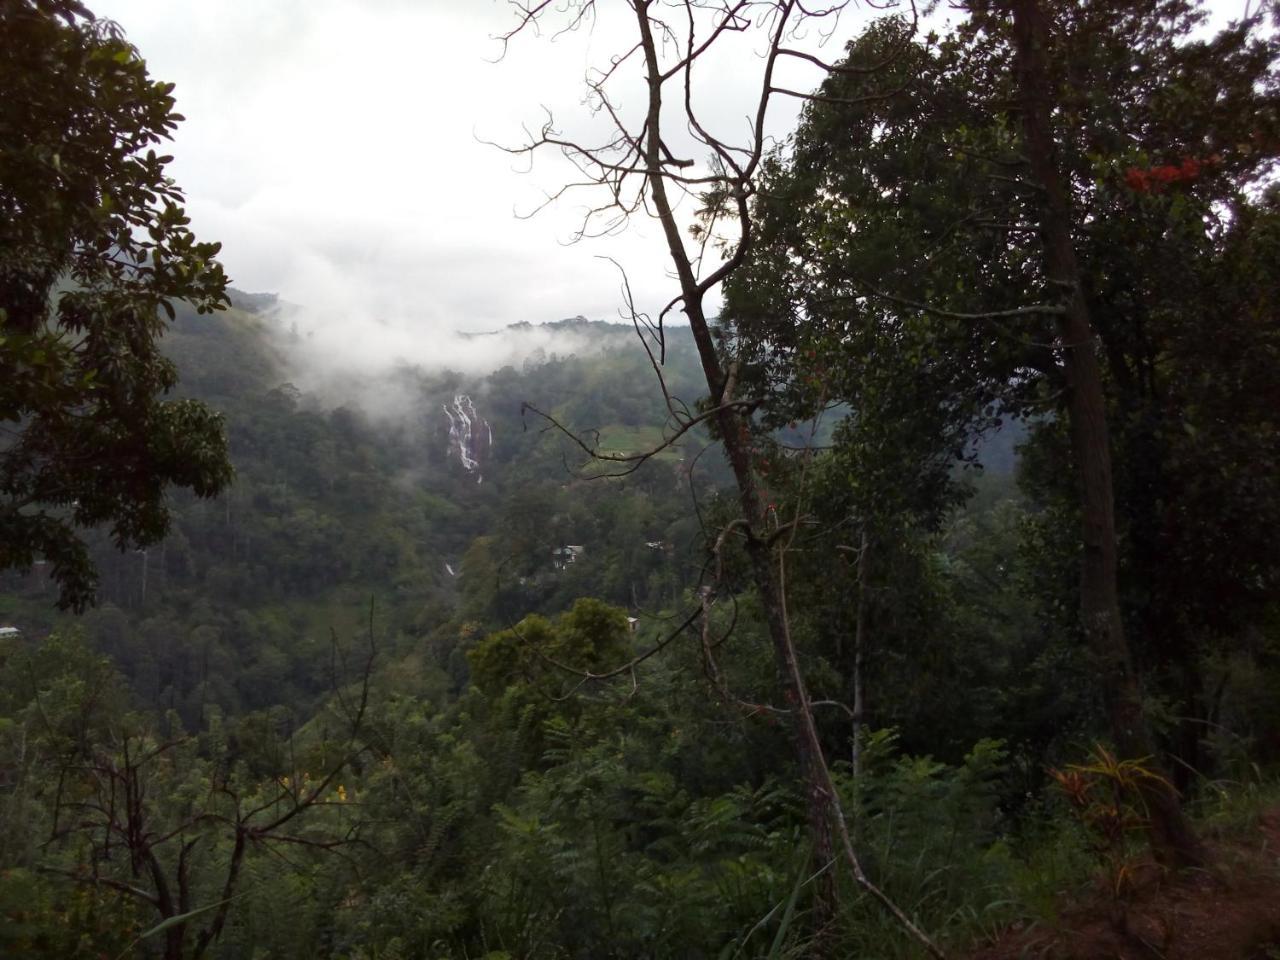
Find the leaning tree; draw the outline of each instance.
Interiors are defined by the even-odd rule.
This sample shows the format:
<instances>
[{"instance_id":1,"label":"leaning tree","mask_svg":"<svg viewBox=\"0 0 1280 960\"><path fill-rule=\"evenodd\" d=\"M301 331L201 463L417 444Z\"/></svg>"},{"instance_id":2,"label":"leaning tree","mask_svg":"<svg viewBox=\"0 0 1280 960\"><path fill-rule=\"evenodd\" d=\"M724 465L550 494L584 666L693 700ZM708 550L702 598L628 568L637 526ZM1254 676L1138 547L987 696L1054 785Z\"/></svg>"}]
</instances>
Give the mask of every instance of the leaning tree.
<instances>
[{"instance_id":1,"label":"leaning tree","mask_svg":"<svg viewBox=\"0 0 1280 960\"><path fill-rule=\"evenodd\" d=\"M757 176L771 147L767 134L770 107L782 98L804 99L809 95L788 83L794 66L876 72L883 64L832 66L805 40L834 34L847 4L839 1L816 10L794 0L726 0L722 2L631 0L619 12L627 38L617 52L586 75L587 105L604 130L594 141L562 133L552 116L524 143L506 149L522 157L557 151L571 163L579 175L551 197L582 189L595 195L580 234L617 228L633 215L649 215L659 223L678 291L654 318L638 308L627 290L627 309L649 354L670 415L665 448L700 424L707 424L720 440L735 481L738 515L711 539L716 568L731 537L744 549L767 629L802 780L814 860L823 870L838 858L846 864L857 884L874 898L933 956L941 950L865 873L823 749L805 676L788 620L785 585L788 543L801 517L779 525L763 492L757 411L763 398L739 391L739 366L714 331L710 308L721 284L743 263L755 239L752 201ZM690 326L709 397L695 412L668 394L662 376L665 319L677 310ZM747 61L759 68L747 121L734 136L706 105L701 94L716 69L731 63L738 73ZM515 26L500 39L505 44L540 29L600 29L599 19L613 15L589 0L560 5L546 1L519 5ZM834 910L835 889L829 869L817 881L815 920L821 931ZM605 453L584 442L592 457L630 471L657 451L629 457ZM698 225L683 223L680 210L682 200L703 211ZM640 109L630 111L622 93L629 90L639 95ZM710 659L714 644L703 641L704 654ZM703 593L704 611L714 587ZM722 677L712 662L708 675Z\"/></svg>"}]
</instances>

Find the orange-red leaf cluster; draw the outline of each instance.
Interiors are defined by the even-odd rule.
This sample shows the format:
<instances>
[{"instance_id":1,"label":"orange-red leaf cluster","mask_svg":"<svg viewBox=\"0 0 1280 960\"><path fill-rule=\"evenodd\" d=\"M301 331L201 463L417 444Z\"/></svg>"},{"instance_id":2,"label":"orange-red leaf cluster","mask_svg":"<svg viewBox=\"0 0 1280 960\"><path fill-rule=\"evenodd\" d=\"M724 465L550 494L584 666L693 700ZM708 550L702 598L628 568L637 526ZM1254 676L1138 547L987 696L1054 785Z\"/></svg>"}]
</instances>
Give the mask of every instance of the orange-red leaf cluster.
<instances>
[{"instance_id":1,"label":"orange-red leaf cluster","mask_svg":"<svg viewBox=\"0 0 1280 960\"><path fill-rule=\"evenodd\" d=\"M1215 165L1221 159L1216 155L1205 160L1200 160L1193 157L1185 157L1180 164L1169 164L1146 168L1131 167L1125 173L1125 184L1137 193L1157 193L1177 185L1192 183L1208 169Z\"/></svg>"}]
</instances>

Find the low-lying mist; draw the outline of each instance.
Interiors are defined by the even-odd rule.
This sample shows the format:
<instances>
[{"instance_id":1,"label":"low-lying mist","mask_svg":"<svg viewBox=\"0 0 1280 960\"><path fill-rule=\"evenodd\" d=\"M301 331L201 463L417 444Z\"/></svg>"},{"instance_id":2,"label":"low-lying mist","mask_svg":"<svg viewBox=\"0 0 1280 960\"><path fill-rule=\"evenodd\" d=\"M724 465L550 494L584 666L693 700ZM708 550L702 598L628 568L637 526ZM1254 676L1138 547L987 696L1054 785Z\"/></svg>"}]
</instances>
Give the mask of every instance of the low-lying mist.
<instances>
[{"instance_id":1,"label":"low-lying mist","mask_svg":"<svg viewBox=\"0 0 1280 960\"><path fill-rule=\"evenodd\" d=\"M544 323L523 322L488 332L442 330L438 324L420 324L411 319L353 319L350 313L282 303L275 306L271 327L278 344L285 377L316 403L329 408L346 406L358 409L377 422L401 421L416 414L422 401L421 382L426 378L449 380L459 392L483 392L484 378L505 367L520 369L556 358L594 356L609 350L643 350L630 325L589 321L581 317Z\"/></svg>"}]
</instances>

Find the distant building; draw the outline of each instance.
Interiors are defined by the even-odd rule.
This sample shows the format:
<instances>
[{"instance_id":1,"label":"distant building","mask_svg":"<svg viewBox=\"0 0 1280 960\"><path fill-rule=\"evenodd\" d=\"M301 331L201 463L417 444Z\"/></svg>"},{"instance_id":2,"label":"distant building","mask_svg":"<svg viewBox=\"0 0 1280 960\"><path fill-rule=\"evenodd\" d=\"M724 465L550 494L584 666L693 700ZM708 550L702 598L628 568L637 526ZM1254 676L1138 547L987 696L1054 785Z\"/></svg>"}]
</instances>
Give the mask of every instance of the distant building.
<instances>
[{"instance_id":1,"label":"distant building","mask_svg":"<svg viewBox=\"0 0 1280 960\"><path fill-rule=\"evenodd\" d=\"M19 628L11 626L2 626L0 629L0 639L13 639L21 636L22 632Z\"/></svg>"},{"instance_id":2,"label":"distant building","mask_svg":"<svg viewBox=\"0 0 1280 960\"><path fill-rule=\"evenodd\" d=\"M585 547L581 545L567 545L552 549L553 564L557 570L563 570L569 565L574 563L585 553Z\"/></svg>"}]
</instances>

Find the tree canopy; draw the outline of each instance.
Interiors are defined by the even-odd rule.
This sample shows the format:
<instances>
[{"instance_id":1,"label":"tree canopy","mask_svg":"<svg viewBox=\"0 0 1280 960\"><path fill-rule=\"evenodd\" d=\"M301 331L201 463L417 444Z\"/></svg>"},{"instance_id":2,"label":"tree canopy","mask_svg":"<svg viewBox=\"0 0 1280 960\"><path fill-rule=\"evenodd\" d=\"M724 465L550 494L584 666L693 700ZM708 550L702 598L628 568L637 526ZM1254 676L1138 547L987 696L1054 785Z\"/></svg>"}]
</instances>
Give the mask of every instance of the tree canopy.
<instances>
[{"instance_id":1,"label":"tree canopy","mask_svg":"<svg viewBox=\"0 0 1280 960\"><path fill-rule=\"evenodd\" d=\"M0 419L6 423L0 445L0 567L25 569L41 558L50 564L65 606L81 609L93 600L96 576L79 530L107 524L118 549L144 548L162 536L169 523L164 491L173 484L210 497L224 488L232 475L220 416L200 402L163 396L176 385L176 367L160 353L158 342L176 300L187 300L206 313L226 303L226 278L216 258L219 244L196 241L181 205L184 196L164 170L171 157L156 152L182 118L174 111L173 85L152 80L143 61L114 24L101 20L75 0L5 0L0 6L0 89L0 337Z\"/></svg>"},{"instance_id":2,"label":"tree canopy","mask_svg":"<svg viewBox=\"0 0 1280 960\"><path fill-rule=\"evenodd\" d=\"M856 410L841 447L887 464L914 446L917 456L952 447L1009 413L1030 418L1036 451L1025 480L1082 530L1074 540L1060 523L1053 536L1064 568L1080 569L1078 629L1092 651L1117 742L1143 726L1135 666L1165 688L1185 726L1207 723L1196 643L1242 632L1217 609L1225 595L1235 613L1263 614L1248 598L1274 595L1276 502L1250 461L1276 442L1270 416L1274 379L1264 372L1275 355L1272 271L1251 256L1269 234L1274 198L1262 189L1277 160L1276 44L1245 21L1207 40L1191 37L1204 14L1181 0L1078 6L1030 2L982 7L948 39L919 38L902 19L885 19L858 38L808 108L790 151L769 165L756 205L760 237L747 266L729 281L726 339L737 346L751 373L793 418L823 403L846 402ZM1194 765L1198 734L1189 732L1179 760ZM1121 751L1138 757L1154 752L1143 735ZM927 456L907 475L927 478ZM1238 545L1229 557L1221 551L1224 533ZM876 73L856 68L869 60L887 65Z\"/></svg>"}]
</instances>

